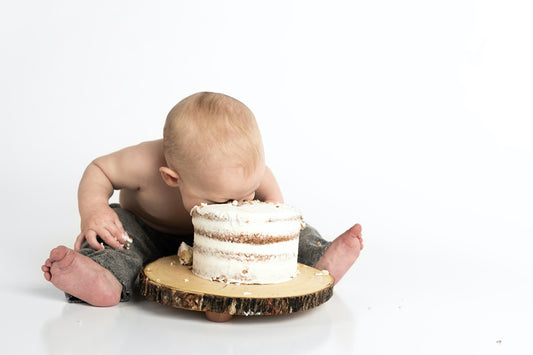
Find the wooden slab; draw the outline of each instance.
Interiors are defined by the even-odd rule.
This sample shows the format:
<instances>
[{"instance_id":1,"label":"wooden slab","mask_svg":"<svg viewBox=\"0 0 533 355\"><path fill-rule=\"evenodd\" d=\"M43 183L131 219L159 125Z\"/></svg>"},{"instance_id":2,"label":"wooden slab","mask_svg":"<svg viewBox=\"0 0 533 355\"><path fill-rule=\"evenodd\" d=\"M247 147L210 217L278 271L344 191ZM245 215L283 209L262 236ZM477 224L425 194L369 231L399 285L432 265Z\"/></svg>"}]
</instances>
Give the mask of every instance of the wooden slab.
<instances>
[{"instance_id":1,"label":"wooden slab","mask_svg":"<svg viewBox=\"0 0 533 355\"><path fill-rule=\"evenodd\" d=\"M168 256L157 260L149 264L140 272L140 286L141 294L150 300L169 306L190 310L207 312L226 313L232 315L268 315L287 314L310 309L316 307L330 299L333 293L334 280L332 276L319 270L302 264L298 264L298 275L293 279L284 283L260 285L231 284L208 280L195 276L187 266L180 265L177 256Z\"/></svg>"}]
</instances>

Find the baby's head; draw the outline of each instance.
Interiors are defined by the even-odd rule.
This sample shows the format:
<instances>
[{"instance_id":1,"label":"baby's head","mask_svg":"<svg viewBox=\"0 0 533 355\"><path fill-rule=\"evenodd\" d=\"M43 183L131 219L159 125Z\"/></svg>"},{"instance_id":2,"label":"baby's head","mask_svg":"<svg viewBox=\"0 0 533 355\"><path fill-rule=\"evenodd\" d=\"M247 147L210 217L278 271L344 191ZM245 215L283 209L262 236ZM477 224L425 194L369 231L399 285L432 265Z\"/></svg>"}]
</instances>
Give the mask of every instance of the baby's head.
<instances>
[{"instance_id":1,"label":"baby's head","mask_svg":"<svg viewBox=\"0 0 533 355\"><path fill-rule=\"evenodd\" d=\"M161 168L162 176L170 186L179 187L185 208L189 210L195 205L202 203L217 203L229 200L244 200L253 199L253 194L258 187L265 170L264 154L262 141L258 126L251 110L238 100L223 94L206 92L201 92L190 96L179 102L168 114L164 130L164 151L167 167Z\"/></svg>"}]
</instances>

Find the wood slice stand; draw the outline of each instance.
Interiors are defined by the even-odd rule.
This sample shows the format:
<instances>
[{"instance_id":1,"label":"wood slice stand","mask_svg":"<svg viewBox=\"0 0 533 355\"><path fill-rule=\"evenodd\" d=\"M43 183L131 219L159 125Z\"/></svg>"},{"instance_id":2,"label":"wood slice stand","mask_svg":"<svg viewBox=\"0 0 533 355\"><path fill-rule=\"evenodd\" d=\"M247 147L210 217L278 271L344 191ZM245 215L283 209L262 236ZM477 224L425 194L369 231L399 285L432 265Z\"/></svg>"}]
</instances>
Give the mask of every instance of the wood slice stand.
<instances>
[{"instance_id":1,"label":"wood slice stand","mask_svg":"<svg viewBox=\"0 0 533 355\"><path fill-rule=\"evenodd\" d=\"M272 315L289 314L314 308L329 300L333 293L334 280L332 276L317 269L298 263L298 275L293 279L284 283L259 285L233 284L208 280L195 276L188 267L180 264L177 256L168 256L157 260L149 264L140 272L140 293L148 299L172 307L190 310L206 312L208 319L216 321L227 321L234 315Z\"/></svg>"}]
</instances>

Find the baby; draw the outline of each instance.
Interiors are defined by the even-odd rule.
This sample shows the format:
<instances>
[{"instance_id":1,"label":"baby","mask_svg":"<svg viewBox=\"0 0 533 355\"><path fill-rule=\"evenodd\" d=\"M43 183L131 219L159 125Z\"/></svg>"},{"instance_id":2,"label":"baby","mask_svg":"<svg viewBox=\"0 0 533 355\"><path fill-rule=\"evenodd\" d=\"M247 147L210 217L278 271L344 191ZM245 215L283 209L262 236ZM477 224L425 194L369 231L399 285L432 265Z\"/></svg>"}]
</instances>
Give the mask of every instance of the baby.
<instances>
[{"instance_id":1,"label":"baby","mask_svg":"<svg viewBox=\"0 0 533 355\"><path fill-rule=\"evenodd\" d=\"M86 169L80 183L78 197L81 220L81 232L76 239L73 250L63 246L54 248L42 267L45 279L50 281L73 301L81 300L95 306L111 306L130 298L139 272L144 265L160 257L174 254L182 241L192 245L193 228L189 212L193 206L203 203L212 204L236 200L241 202L255 199L270 202L283 202L282 194L272 172L265 164L262 140L254 115L242 102L223 94L203 92L189 96L177 104L169 113L165 124L163 139L139 144L96 159ZM327 269L337 283L356 260L362 247L361 226L356 224L331 242L325 241L310 225L301 231L298 261L320 269ZM119 204L109 205L109 199L115 190L120 190Z\"/></svg>"}]
</instances>

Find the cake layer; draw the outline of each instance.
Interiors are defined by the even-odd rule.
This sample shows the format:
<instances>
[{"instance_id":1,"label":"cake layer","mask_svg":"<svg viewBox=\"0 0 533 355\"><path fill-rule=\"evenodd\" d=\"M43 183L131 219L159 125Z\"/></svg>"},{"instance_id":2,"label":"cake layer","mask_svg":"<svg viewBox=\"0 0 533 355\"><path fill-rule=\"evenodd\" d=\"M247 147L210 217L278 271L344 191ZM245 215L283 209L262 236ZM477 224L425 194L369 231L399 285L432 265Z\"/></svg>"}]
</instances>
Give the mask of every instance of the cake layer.
<instances>
[{"instance_id":1,"label":"cake layer","mask_svg":"<svg viewBox=\"0 0 533 355\"><path fill-rule=\"evenodd\" d=\"M215 251L222 254L243 254L261 256L297 255L298 239L294 239L287 241L277 243L263 244L251 244L239 243L220 241L215 239L207 238L203 236L195 234L194 238L193 259L195 258L197 253L201 253L202 250L206 250Z\"/></svg>"},{"instance_id":2,"label":"cake layer","mask_svg":"<svg viewBox=\"0 0 533 355\"><path fill-rule=\"evenodd\" d=\"M262 284L273 283L277 283L287 281L296 276L297 265L294 261L296 256L289 257L287 254L279 257L270 256L268 260L262 261L255 259L248 260L245 258L241 261L239 256L227 258L223 255L208 253L195 253L193 263L199 263L203 266L200 268L193 268L193 273L197 276L216 281L220 281L234 283L245 283L249 284L254 283Z\"/></svg>"}]
</instances>

